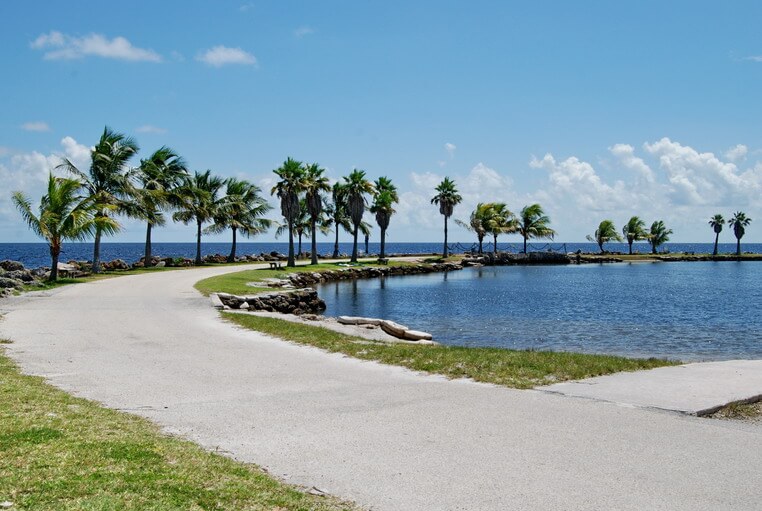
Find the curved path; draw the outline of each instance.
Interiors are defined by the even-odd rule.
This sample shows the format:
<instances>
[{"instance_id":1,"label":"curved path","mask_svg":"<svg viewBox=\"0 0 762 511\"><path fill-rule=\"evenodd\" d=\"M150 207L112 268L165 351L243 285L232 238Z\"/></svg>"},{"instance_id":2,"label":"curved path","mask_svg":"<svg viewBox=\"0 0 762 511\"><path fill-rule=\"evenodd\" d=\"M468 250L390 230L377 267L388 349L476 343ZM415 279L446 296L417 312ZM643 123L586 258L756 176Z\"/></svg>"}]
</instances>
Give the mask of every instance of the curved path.
<instances>
[{"instance_id":1,"label":"curved path","mask_svg":"<svg viewBox=\"0 0 762 511\"><path fill-rule=\"evenodd\" d=\"M245 461L257 463L285 481L318 488L376 510L500 510L759 509L762 505L762 430L742 425L531 391L521 391L418 374L406 370L356 360L286 343L224 323L192 285L203 277L244 269L230 266L128 276L63 288L45 297L27 295L0 303L6 315L0 322L0 336L14 340L8 350L26 372L42 375L72 393L150 418L169 430Z\"/></svg>"}]
</instances>

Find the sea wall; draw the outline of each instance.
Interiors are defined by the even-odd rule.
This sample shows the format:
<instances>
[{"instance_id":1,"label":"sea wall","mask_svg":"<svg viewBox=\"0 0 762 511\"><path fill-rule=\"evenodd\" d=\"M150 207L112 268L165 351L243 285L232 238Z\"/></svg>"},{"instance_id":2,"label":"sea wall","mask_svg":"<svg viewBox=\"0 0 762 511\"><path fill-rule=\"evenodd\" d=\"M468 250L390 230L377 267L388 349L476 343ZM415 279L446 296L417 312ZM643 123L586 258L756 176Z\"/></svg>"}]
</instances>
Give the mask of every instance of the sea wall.
<instances>
[{"instance_id":1,"label":"sea wall","mask_svg":"<svg viewBox=\"0 0 762 511\"><path fill-rule=\"evenodd\" d=\"M325 302L319 298L316 290L309 288L283 292L261 294L250 296L239 296L226 293L214 293L211 298L216 307L226 309L263 311L298 315L305 314L315 314L324 311L326 307Z\"/></svg>"},{"instance_id":2,"label":"sea wall","mask_svg":"<svg viewBox=\"0 0 762 511\"><path fill-rule=\"evenodd\" d=\"M348 267L344 269L310 272L302 272L289 274L287 279L292 286L301 288L324 282L393 276L422 274L453 271L462 270L463 264L447 262L446 263L421 264L398 266L356 267ZM272 282L273 287L279 287L277 282Z\"/></svg>"},{"instance_id":3,"label":"sea wall","mask_svg":"<svg viewBox=\"0 0 762 511\"><path fill-rule=\"evenodd\" d=\"M496 254L490 252L477 257L468 258L464 259L464 264L469 265L478 264L499 266L500 265L562 265L569 264L573 261L566 253L544 252L514 253L499 252Z\"/></svg>"}]
</instances>

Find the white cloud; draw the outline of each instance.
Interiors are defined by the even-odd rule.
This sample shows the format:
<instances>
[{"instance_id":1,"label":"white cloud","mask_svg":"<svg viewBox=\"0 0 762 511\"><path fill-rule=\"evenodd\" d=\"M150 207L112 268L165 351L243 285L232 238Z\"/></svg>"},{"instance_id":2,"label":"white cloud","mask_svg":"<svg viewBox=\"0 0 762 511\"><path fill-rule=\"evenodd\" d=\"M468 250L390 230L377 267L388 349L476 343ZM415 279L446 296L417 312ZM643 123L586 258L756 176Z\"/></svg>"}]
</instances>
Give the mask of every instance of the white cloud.
<instances>
[{"instance_id":1,"label":"white cloud","mask_svg":"<svg viewBox=\"0 0 762 511\"><path fill-rule=\"evenodd\" d=\"M79 59L90 56L121 60L132 61L162 62L161 56L153 50L140 48L132 45L126 38L119 36L110 39L100 34L91 34L81 37L70 36L56 31L52 31L47 34L42 34L29 45L34 49L45 50L44 56L45 60L64 60Z\"/></svg>"},{"instance_id":2,"label":"white cloud","mask_svg":"<svg viewBox=\"0 0 762 511\"><path fill-rule=\"evenodd\" d=\"M239 7L239 11L244 12L246 12L254 8L254 4L251 2L249 2L240 6Z\"/></svg>"},{"instance_id":3,"label":"white cloud","mask_svg":"<svg viewBox=\"0 0 762 511\"><path fill-rule=\"evenodd\" d=\"M302 38L315 32L311 27L306 26L302 26L294 30L293 33L296 38Z\"/></svg>"},{"instance_id":4,"label":"white cloud","mask_svg":"<svg viewBox=\"0 0 762 511\"><path fill-rule=\"evenodd\" d=\"M27 122L21 125L21 128L26 131L39 132L46 132L51 130L49 126L46 122L38 121L32 122Z\"/></svg>"},{"instance_id":5,"label":"white cloud","mask_svg":"<svg viewBox=\"0 0 762 511\"><path fill-rule=\"evenodd\" d=\"M163 134L168 133L166 129L151 125L146 124L136 128L136 133L155 134Z\"/></svg>"},{"instance_id":6,"label":"white cloud","mask_svg":"<svg viewBox=\"0 0 762 511\"><path fill-rule=\"evenodd\" d=\"M735 162L739 160L743 160L746 156L748 152L748 147L742 144L738 144L725 152L725 156L729 161Z\"/></svg>"},{"instance_id":7,"label":"white cloud","mask_svg":"<svg viewBox=\"0 0 762 511\"><path fill-rule=\"evenodd\" d=\"M451 143L448 142L444 144L444 148L446 152L447 152L450 159L452 159L454 156L457 146Z\"/></svg>"},{"instance_id":8,"label":"white cloud","mask_svg":"<svg viewBox=\"0 0 762 511\"><path fill-rule=\"evenodd\" d=\"M747 60L757 62L762 62L762 55L757 55L753 56L748 56L743 58L743 60Z\"/></svg>"},{"instance_id":9,"label":"white cloud","mask_svg":"<svg viewBox=\"0 0 762 511\"><path fill-rule=\"evenodd\" d=\"M219 45L201 52L197 55L196 59L208 65L215 67L220 67L231 64L244 65L257 65L257 60L253 55L240 48L233 48Z\"/></svg>"}]
</instances>

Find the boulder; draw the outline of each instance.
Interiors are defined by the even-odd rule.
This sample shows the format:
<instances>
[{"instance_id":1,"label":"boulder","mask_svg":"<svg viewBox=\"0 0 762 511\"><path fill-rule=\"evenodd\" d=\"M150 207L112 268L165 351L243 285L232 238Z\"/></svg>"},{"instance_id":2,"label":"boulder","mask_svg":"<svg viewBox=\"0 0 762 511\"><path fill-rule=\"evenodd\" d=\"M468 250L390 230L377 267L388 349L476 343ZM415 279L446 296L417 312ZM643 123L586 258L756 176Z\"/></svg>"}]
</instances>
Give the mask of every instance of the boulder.
<instances>
[{"instance_id":1,"label":"boulder","mask_svg":"<svg viewBox=\"0 0 762 511\"><path fill-rule=\"evenodd\" d=\"M23 264L21 262L9 260L0 261L0 268L6 271L22 271L25 269Z\"/></svg>"},{"instance_id":2,"label":"boulder","mask_svg":"<svg viewBox=\"0 0 762 511\"><path fill-rule=\"evenodd\" d=\"M4 277L0 277L0 288L7 289L18 289L22 288L24 283L22 281L11 278Z\"/></svg>"},{"instance_id":3,"label":"boulder","mask_svg":"<svg viewBox=\"0 0 762 511\"><path fill-rule=\"evenodd\" d=\"M336 319L338 323L348 325L364 325L379 326L382 320L375 318L356 317L348 316L340 316Z\"/></svg>"},{"instance_id":4,"label":"boulder","mask_svg":"<svg viewBox=\"0 0 762 511\"><path fill-rule=\"evenodd\" d=\"M14 270L8 271L2 277L18 280L27 283L31 282L35 280L34 276L31 271L27 270Z\"/></svg>"},{"instance_id":5,"label":"boulder","mask_svg":"<svg viewBox=\"0 0 762 511\"><path fill-rule=\"evenodd\" d=\"M403 338L404 334L409 329L405 326L389 320L383 320L378 324L382 330L388 334L398 338Z\"/></svg>"},{"instance_id":6,"label":"boulder","mask_svg":"<svg viewBox=\"0 0 762 511\"><path fill-rule=\"evenodd\" d=\"M405 330L402 338L408 340L416 341L423 340L432 340L432 334L424 332L415 330Z\"/></svg>"}]
</instances>

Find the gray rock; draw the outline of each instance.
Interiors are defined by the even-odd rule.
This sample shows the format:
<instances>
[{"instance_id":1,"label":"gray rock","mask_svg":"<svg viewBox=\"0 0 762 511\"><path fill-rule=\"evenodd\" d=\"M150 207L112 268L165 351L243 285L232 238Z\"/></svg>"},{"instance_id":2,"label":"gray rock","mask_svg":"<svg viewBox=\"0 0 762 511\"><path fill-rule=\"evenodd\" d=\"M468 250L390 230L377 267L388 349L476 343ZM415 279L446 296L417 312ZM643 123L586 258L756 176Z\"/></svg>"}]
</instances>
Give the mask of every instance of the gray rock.
<instances>
[{"instance_id":1,"label":"gray rock","mask_svg":"<svg viewBox=\"0 0 762 511\"><path fill-rule=\"evenodd\" d=\"M0 261L0 268L7 271L22 271L25 269L24 266L21 262L9 260Z\"/></svg>"},{"instance_id":2,"label":"gray rock","mask_svg":"<svg viewBox=\"0 0 762 511\"><path fill-rule=\"evenodd\" d=\"M0 277L0 288L9 289L18 289L22 288L24 283L21 281L16 279L5 277Z\"/></svg>"}]
</instances>

